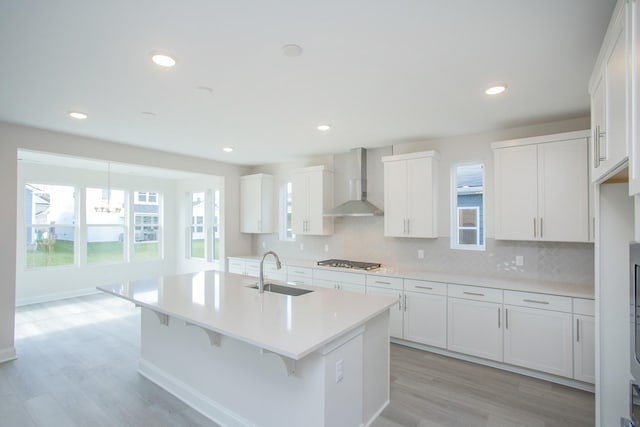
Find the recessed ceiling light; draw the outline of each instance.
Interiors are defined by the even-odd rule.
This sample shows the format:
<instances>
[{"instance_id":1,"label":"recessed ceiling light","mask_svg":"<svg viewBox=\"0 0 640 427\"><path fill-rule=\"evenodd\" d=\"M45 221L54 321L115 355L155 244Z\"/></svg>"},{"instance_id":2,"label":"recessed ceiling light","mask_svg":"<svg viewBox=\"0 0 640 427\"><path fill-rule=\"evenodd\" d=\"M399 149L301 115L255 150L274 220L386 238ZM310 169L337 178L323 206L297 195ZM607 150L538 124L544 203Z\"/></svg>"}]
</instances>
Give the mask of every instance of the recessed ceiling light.
<instances>
[{"instance_id":1,"label":"recessed ceiling light","mask_svg":"<svg viewBox=\"0 0 640 427\"><path fill-rule=\"evenodd\" d=\"M499 84L491 87L485 90L485 94L490 95L495 95L503 93L506 90L507 86L506 84Z\"/></svg>"},{"instance_id":2,"label":"recessed ceiling light","mask_svg":"<svg viewBox=\"0 0 640 427\"><path fill-rule=\"evenodd\" d=\"M301 56L301 55L303 51L301 47L301 46L294 44L287 44L282 47L283 52L285 56L292 57L296 57Z\"/></svg>"},{"instance_id":3,"label":"recessed ceiling light","mask_svg":"<svg viewBox=\"0 0 640 427\"><path fill-rule=\"evenodd\" d=\"M229 153L233 151L234 150L233 147L229 146L224 146L222 150L225 152Z\"/></svg>"},{"instance_id":4,"label":"recessed ceiling light","mask_svg":"<svg viewBox=\"0 0 640 427\"><path fill-rule=\"evenodd\" d=\"M69 111L68 114L71 117L75 119L82 120L89 118L87 117L89 116L85 113L76 111Z\"/></svg>"},{"instance_id":5,"label":"recessed ceiling light","mask_svg":"<svg viewBox=\"0 0 640 427\"><path fill-rule=\"evenodd\" d=\"M327 124L321 124L317 126L317 128L318 130L324 132L329 131L331 129L331 125Z\"/></svg>"},{"instance_id":6,"label":"recessed ceiling light","mask_svg":"<svg viewBox=\"0 0 640 427\"><path fill-rule=\"evenodd\" d=\"M165 54L155 53L157 54L153 54L151 58L154 63L160 66L165 67L173 67L176 63L175 59Z\"/></svg>"}]
</instances>

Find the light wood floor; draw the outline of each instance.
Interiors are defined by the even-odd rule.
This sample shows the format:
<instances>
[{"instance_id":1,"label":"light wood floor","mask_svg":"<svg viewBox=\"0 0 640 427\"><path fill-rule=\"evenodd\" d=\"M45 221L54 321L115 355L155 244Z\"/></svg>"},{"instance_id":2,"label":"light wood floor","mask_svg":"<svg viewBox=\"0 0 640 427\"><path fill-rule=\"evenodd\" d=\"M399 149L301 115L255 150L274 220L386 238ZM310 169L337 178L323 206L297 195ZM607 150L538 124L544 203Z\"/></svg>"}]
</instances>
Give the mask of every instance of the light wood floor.
<instances>
[{"instance_id":1,"label":"light wood floor","mask_svg":"<svg viewBox=\"0 0 640 427\"><path fill-rule=\"evenodd\" d=\"M213 426L217 425L136 373L139 350L139 310L129 303L108 295L99 294L90 296L17 308L16 316L16 346L19 359L0 365L0 426L14 427L45 426L59 427L180 426ZM374 423L374 427L413 427L486 426L509 427L594 426L594 398L592 394L505 372L392 344L391 389L391 403Z\"/></svg>"}]
</instances>

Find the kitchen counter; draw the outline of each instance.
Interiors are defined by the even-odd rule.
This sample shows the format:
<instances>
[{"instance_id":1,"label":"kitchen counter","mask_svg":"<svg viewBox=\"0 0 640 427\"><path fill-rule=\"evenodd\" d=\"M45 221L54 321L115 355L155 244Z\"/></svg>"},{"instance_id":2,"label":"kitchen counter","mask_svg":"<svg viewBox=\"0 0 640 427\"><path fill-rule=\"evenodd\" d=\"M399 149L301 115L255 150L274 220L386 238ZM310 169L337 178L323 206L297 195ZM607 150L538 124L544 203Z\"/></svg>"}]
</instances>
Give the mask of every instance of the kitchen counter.
<instances>
[{"instance_id":1,"label":"kitchen counter","mask_svg":"<svg viewBox=\"0 0 640 427\"><path fill-rule=\"evenodd\" d=\"M215 271L200 272L99 286L100 290L125 299L142 307L140 373L221 425L274 426L367 426L389 402L389 308L397 303L394 298L359 294L309 286L298 286L314 291L300 296L290 296L249 288L258 280L239 275Z\"/></svg>"},{"instance_id":2,"label":"kitchen counter","mask_svg":"<svg viewBox=\"0 0 640 427\"><path fill-rule=\"evenodd\" d=\"M594 299L594 288L593 283L583 283L579 284L556 281L496 277L454 273L401 269L384 265L380 268L368 271L344 268L318 266L316 261L296 259L282 259L283 265L364 274L430 281L453 284L457 284L527 292L539 293L579 298ZM239 256L231 258L260 261L261 256Z\"/></svg>"}]
</instances>

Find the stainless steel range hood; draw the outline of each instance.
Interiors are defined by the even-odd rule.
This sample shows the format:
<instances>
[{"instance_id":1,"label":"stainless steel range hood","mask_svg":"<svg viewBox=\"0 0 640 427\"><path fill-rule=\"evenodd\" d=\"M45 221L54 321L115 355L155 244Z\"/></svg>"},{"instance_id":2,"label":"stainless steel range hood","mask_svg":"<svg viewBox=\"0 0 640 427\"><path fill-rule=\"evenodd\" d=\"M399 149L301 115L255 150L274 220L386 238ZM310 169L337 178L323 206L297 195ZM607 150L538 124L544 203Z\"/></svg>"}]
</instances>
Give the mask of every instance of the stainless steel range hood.
<instances>
[{"instance_id":1,"label":"stainless steel range hood","mask_svg":"<svg viewBox=\"0 0 640 427\"><path fill-rule=\"evenodd\" d=\"M328 211L324 212L324 216L334 217L355 216L382 216L384 211L367 201L366 149L362 148L355 148L350 151L346 173L349 180L349 194L350 200Z\"/></svg>"}]
</instances>

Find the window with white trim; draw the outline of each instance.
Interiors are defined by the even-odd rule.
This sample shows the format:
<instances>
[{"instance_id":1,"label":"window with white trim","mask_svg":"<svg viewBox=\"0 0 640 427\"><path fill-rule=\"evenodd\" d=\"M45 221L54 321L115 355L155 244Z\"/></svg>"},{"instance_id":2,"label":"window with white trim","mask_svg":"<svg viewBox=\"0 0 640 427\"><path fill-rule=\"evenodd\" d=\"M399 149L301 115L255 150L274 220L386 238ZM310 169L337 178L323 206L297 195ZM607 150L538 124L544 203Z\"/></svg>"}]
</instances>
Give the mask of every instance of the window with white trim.
<instances>
[{"instance_id":1,"label":"window with white trim","mask_svg":"<svg viewBox=\"0 0 640 427\"><path fill-rule=\"evenodd\" d=\"M295 233L293 232L292 215L292 181L287 181L282 183L280 190L280 216L279 239L282 241L295 241Z\"/></svg>"},{"instance_id":2,"label":"window with white trim","mask_svg":"<svg viewBox=\"0 0 640 427\"><path fill-rule=\"evenodd\" d=\"M485 246L484 233L484 165L480 163L463 163L452 166L451 229L451 247L455 249L484 250Z\"/></svg>"}]
</instances>

